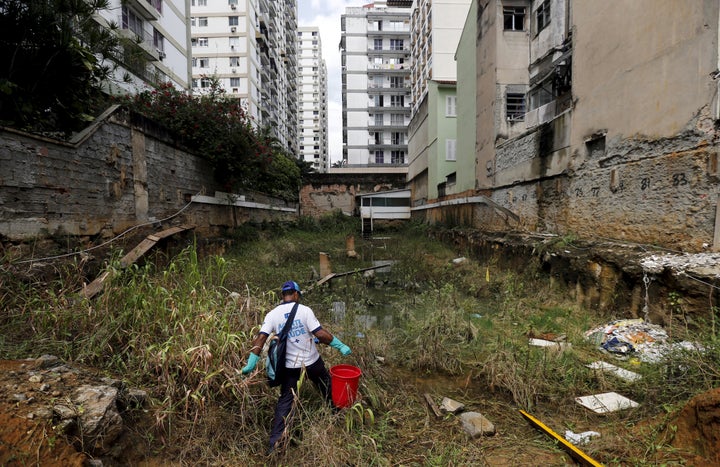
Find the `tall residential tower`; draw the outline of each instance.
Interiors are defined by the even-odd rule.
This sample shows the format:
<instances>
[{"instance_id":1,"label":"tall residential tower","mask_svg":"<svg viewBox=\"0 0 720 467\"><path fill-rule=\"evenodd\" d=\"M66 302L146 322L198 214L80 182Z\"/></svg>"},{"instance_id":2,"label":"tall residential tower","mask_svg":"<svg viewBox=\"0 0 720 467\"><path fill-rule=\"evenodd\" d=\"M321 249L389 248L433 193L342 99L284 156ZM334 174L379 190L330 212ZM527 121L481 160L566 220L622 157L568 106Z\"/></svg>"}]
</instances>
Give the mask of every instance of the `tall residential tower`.
<instances>
[{"instance_id":1,"label":"tall residential tower","mask_svg":"<svg viewBox=\"0 0 720 467\"><path fill-rule=\"evenodd\" d=\"M217 78L228 94L242 100L250 114L260 126L269 128L284 148L293 155L297 154L297 49L296 45L297 23L297 0L191 0L192 81L194 90L201 92L210 86L213 78Z\"/></svg>"},{"instance_id":2,"label":"tall residential tower","mask_svg":"<svg viewBox=\"0 0 720 467\"><path fill-rule=\"evenodd\" d=\"M298 119L298 126L299 148L298 158L312 164L313 168L319 172L326 172L329 164L328 151L328 134L327 89L327 71L325 62L322 56L322 47L318 27L299 27L298 32L298 97L300 112Z\"/></svg>"},{"instance_id":3,"label":"tall residential tower","mask_svg":"<svg viewBox=\"0 0 720 467\"><path fill-rule=\"evenodd\" d=\"M362 7L348 8L341 19L342 94L343 116L343 166L360 170L402 171L407 171L407 131L411 113L410 65L410 9L406 7L392 8L383 0Z\"/></svg>"}]
</instances>

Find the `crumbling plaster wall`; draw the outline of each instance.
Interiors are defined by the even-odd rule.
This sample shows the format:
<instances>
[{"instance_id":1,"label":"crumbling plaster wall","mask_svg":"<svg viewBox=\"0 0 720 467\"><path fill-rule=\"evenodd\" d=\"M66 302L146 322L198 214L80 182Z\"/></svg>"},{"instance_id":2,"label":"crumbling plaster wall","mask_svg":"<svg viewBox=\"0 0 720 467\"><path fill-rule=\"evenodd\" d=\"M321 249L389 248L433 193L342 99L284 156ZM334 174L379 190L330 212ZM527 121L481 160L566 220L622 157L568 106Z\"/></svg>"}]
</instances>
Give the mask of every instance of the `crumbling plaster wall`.
<instances>
[{"instance_id":1,"label":"crumbling plaster wall","mask_svg":"<svg viewBox=\"0 0 720 467\"><path fill-rule=\"evenodd\" d=\"M305 184L300 191L300 215L318 218L334 211L340 211L348 215L358 215L357 196L370 193L405 188L405 174L316 174L306 177Z\"/></svg>"}]
</instances>

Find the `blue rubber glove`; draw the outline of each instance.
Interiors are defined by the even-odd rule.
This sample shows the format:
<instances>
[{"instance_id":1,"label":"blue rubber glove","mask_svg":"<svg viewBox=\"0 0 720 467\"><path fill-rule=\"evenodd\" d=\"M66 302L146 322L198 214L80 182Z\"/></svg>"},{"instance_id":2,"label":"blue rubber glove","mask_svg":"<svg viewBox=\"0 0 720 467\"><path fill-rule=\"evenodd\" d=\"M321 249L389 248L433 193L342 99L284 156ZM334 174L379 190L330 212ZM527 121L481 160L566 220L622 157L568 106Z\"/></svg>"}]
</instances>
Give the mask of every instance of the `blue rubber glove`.
<instances>
[{"instance_id":1,"label":"blue rubber glove","mask_svg":"<svg viewBox=\"0 0 720 467\"><path fill-rule=\"evenodd\" d=\"M241 373L243 374L247 374L254 370L258 361L260 357L254 353L251 352L246 366L242 368Z\"/></svg>"},{"instance_id":2,"label":"blue rubber glove","mask_svg":"<svg viewBox=\"0 0 720 467\"><path fill-rule=\"evenodd\" d=\"M343 355L348 355L352 352L351 351L350 347L341 342L337 337L334 337L332 341L331 341L329 345L334 348L338 350Z\"/></svg>"}]
</instances>

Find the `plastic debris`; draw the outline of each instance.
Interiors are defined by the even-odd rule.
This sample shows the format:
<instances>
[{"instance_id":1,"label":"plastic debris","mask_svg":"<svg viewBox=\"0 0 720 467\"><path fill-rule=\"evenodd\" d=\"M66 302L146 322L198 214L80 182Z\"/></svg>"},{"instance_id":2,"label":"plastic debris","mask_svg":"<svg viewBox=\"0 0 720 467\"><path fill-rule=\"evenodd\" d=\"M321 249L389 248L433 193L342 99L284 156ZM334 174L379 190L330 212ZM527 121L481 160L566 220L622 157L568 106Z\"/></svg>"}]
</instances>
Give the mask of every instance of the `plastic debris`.
<instances>
[{"instance_id":1,"label":"plastic debris","mask_svg":"<svg viewBox=\"0 0 720 467\"><path fill-rule=\"evenodd\" d=\"M596 344L602 349L621 358L633 356L646 363L656 363L661 361L674 353L684 351L703 351L702 346L686 341L672 343L668 342L669 338L667 332L660 326L639 319L629 319L617 320L590 330L585 333L585 337Z\"/></svg>"},{"instance_id":2,"label":"plastic debris","mask_svg":"<svg viewBox=\"0 0 720 467\"><path fill-rule=\"evenodd\" d=\"M599 437L600 433L593 431L587 431L580 433L575 433L567 429L565 433L565 438L570 442L575 445L584 445L588 443L593 437Z\"/></svg>"},{"instance_id":3,"label":"plastic debris","mask_svg":"<svg viewBox=\"0 0 720 467\"><path fill-rule=\"evenodd\" d=\"M571 344L566 342L560 342L534 338L529 338L529 344L533 346L542 347L548 347L556 349L561 350L565 349L571 346Z\"/></svg>"}]
</instances>

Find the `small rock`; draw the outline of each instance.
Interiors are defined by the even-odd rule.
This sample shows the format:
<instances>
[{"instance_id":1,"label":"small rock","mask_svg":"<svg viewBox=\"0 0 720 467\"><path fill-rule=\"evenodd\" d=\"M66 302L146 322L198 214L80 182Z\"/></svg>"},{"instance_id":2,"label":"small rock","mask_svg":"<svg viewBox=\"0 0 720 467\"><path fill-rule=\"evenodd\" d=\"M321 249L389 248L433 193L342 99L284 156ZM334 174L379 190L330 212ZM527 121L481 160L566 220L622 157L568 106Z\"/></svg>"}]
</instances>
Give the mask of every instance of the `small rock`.
<instances>
[{"instance_id":1,"label":"small rock","mask_svg":"<svg viewBox=\"0 0 720 467\"><path fill-rule=\"evenodd\" d=\"M44 369L49 368L60 364L60 360L58 357L51 355L43 355L35 360L35 367Z\"/></svg>"},{"instance_id":2,"label":"small rock","mask_svg":"<svg viewBox=\"0 0 720 467\"><path fill-rule=\"evenodd\" d=\"M442 410L449 413L456 413L464 409L465 405L459 402L446 397L444 397L441 403L440 408Z\"/></svg>"},{"instance_id":3,"label":"small rock","mask_svg":"<svg viewBox=\"0 0 720 467\"><path fill-rule=\"evenodd\" d=\"M87 460L85 464L86 465L90 467L103 467L104 464L103 464L102 460L98 459L89 459L91 460Z\"/></svg>"},{"instance_id":4,"label":"small rock","mask_svg":"<svg viewBox=\"0 0 720 467\"><path fill-rule=\"evenodd\" d=\"M12 399L15 401L19 402L23 402L27 400L27 396L24 394L13 394Z\"/></svg>"},{"instance_id":5,"label":"small rock","mask_svg":"<svg viewBox=\"0 0 720 467\"><path fill-rule=\"evenodd\" d=\"M30 419L31 420L35 418L35 414L31 412L27 414L26 418Z\"/></svg>"},{"instance_id":6,"label":"small rock","mask_svg":"<svg viewBox=\"0 0 720 467\"><path fill-rule=\"evenodd\" d=\"M11 376L15 376L16 374L16 372L14 371L10 371L9 374Z\"/></svg>"},{"instance_id":7,"label":"small rock","mask_svg":"<svg viewBox=\"0 0 720 467\"><path fill-rule=\"evenodd\" d=\"M60 391L56 390L51 393L51 395L54 397L59 397L62 393Z\"/></svg>"},{"instance_id":8,"label":"small rock","mask_svg":"<svg viewBox=\"0 0 720 467\"><path fill-rule=\"evenodd\" d=\"M68 420L73 418L76 416L76 412L73 408L63 405L57 405L53 407L53 412L58 415L61 420Z\"/></svg>"},{"instance_id":9,"label":"small rock","mask_svg":"<svg viewBox=\"0 0 720 467\"><path fill-rule=\"evenodd\" d=\"M49 390L50 389L50 385L46 383L45 383L41 385L39 389L41 392L45 392Z\"/></svg>"},{"instance_id":10,"label":"small rock","mask_svg":"<svg viewBox=\"0 0 720 467\"><path fill-rule=\"evenodd\" d=\"M43 377L40 375L34 375L29 378L29 382L34 383L39 383L43 381Z\"/></svg>"},{"instance_id":11,"label":"small rock","mask_svg":"<svg viewBox=\"0 0 720 467\"><path fill-rule=\"evenodd\" d=\"M469 436L474 439L484 435L495 435L495 426L481 414L476 412L467 412L460 415L460 418L464 429Z\"/></svg>"},{"instance_id":12,"label":"small rock","mask_svg":"<svg viewBox=\"0 0 720 467\"><path fill-rule=\"evenodd\" d=\"M115 379L107 377L104 377L100 379L103 383L107 385L117 389L121 389L123 385L122 381Z\"/></svg>"},{"instance_id":13,"label":"small rock","mask_svg":"<svg viewBox=\"0 0 720 467\"><path fill-rule=\"evenodd\" d=\"M53 414L51 410L49 408L45 407L39 407L35 409L34 414L37 417L44 420L49 420L51 419Z\"/></svg>"}]
</instances>

